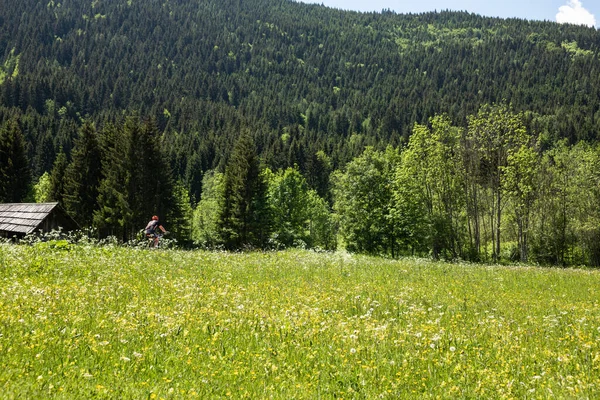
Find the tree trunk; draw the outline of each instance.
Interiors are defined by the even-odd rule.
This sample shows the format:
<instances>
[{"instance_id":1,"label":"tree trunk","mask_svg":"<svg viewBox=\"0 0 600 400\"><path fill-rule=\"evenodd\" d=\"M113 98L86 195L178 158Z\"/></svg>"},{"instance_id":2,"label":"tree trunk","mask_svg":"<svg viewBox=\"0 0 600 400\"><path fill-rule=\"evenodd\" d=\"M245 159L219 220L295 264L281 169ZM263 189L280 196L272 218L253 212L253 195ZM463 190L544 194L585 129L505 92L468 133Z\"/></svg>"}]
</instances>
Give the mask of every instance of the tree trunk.
<instances>
[{"instance_id":1,"label":"tree trunk","mask_svg":"<svg viewBox=\"0 0 600 400\"><path fill-rule=\"evenodd\" d=\"M501 194L499 189L498 188L497 201L497 207L496 214L497 212L496 231L496 248L495 253L496 261L499 260L500 256L500 245L501 223Z\"/></svg>"}]
</instances>

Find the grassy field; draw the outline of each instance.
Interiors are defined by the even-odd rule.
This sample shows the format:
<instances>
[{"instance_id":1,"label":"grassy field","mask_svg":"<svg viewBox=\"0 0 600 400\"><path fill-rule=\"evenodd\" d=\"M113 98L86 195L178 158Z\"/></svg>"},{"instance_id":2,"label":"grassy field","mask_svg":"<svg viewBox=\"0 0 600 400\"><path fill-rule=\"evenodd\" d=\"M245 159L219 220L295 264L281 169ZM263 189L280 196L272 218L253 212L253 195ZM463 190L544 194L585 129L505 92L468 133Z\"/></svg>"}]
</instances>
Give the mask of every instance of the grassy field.
<instances>
[{"instance_id":1,"label":"grassy field","mask_svg":"<svg viewBox=\"0 0 600 400\"><path fill-rule=\"evenodd\" d=\"M0 245L0 398L132 398L250 398L254 399L409 398L596 398L600 397L600 271L484 266L439 263L414 259L394 261L336 253L288 252L239 254L131 249L43 243L32 246Z\"/></svg>"}]
</instances>

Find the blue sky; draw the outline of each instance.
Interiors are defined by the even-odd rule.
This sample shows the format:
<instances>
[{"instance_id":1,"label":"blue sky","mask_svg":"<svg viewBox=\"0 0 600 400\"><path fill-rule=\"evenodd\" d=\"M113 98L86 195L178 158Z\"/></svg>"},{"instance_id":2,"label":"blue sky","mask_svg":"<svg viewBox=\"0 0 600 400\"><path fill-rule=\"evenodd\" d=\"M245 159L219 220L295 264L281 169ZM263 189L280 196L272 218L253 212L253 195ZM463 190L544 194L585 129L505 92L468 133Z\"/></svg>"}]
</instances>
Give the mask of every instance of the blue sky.
<instances>
[{"instance_id":1,"label":"blue sky","mask_svg":"<svg viewBox=\"0 0 600 400\"><path fill-rule=\"evenodd\" d=\"M400 13L417 13L438 10L466 11L486 16L506 18L514 17L533 20L545 20L559 22L568 22L600 28L600 0L506 0L502 1L468 0L420 0L416 1L386 0L297 0L307 3L316 3L331 7L359 11L380 11L384 9L390 9Z\"/></svg>"}]
</instances>

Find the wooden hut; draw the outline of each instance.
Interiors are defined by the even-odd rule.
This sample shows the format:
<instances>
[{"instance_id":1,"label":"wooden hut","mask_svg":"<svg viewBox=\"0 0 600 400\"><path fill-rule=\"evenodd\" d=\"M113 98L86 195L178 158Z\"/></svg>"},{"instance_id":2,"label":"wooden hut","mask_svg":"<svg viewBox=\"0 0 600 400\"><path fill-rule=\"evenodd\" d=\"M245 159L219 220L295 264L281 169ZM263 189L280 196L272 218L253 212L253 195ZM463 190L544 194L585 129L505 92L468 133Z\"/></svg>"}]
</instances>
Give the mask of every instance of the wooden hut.
<instances>
[{"instance_id":1,"label":"wooden hut","mask_svg":"<svg viewBox=\"0 0 600 400\"><path fill-rule=\"evenodd\" d=\"M0 237L19 238L23 237L28 234L49 232L61 228L63 232L79 229L78 224L56 203L10 203L6 204L0 204Z\"/></svg>"}]
</instances>

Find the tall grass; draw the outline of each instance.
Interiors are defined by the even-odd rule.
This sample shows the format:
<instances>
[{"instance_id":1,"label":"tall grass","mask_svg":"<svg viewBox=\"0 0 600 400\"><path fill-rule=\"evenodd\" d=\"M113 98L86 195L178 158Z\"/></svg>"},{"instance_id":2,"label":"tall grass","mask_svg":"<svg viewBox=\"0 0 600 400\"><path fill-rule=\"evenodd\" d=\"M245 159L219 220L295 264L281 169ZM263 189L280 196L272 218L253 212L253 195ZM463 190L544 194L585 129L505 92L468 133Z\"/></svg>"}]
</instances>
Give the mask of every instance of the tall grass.
<instances>
[{"instance_id":1,"label":"tall grass","mask_svg":"<svg viewBox=\"0 0 600 400\"><path fill-rule=\"evenodd\" d=\"M0 245L0 371L0 398L277 398L281 399L348 398L591 398L600 397L600 271L441 264L417 259L394 261L336 253L288 252L240 254L126 249L117 247L63 246L41 243L31 246Z\"/></svg>"}]
</instances>

